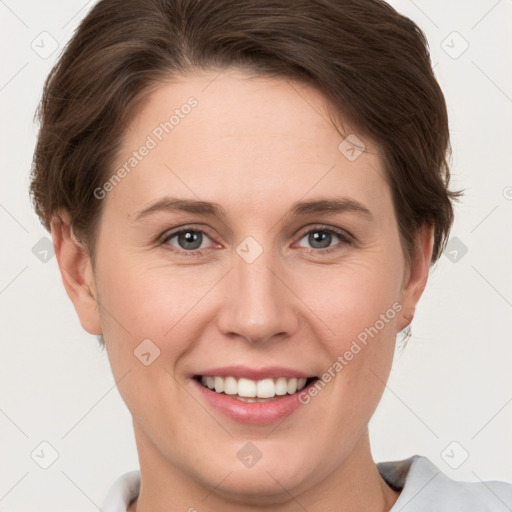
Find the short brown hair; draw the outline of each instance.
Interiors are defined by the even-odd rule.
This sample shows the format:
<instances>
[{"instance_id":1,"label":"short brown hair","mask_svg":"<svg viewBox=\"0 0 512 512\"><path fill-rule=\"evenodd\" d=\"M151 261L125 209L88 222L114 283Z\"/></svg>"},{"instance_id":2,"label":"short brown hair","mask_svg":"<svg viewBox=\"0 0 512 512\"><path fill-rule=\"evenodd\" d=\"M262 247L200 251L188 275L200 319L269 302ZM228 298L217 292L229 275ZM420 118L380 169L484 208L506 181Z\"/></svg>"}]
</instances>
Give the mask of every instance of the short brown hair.
<instances>
[{"instance_id":1,"label":"short brown hair","mask_svg":"<svg viewBox=\"0 0 512 512\"><path fill-rule=\"evenodd\" d=\"M432 261L437 260L443 248L453 221L452 201L459 193L448 190L450 145L447 112L444 97L432 71L426 37L417 25L380 0L100 0L83 20L47 79L38 113L41 124L33 164L31 193L36 211L47 229L59 208L69 211L75 233L84 239L94 259L95 229L101 214L102 202L92 193L109 175L126 126L134 109L154 85L175 75L206 69L239 67L263 76L277 76L306 81L322 92L337 113L341 113L379 146L391 190L401 238L406 255L412 256L416 231L425 223L434 226L434 249Z\"/></svg>"}]
</instances>

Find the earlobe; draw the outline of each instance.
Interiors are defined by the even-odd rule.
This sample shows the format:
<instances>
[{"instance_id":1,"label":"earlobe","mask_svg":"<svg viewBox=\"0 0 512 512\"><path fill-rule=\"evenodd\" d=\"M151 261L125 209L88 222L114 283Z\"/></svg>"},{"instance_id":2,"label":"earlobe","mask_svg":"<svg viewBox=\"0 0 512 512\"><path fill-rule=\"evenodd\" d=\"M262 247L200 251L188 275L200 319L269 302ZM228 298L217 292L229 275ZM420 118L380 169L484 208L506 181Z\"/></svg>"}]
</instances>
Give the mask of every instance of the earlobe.
<instances>
[{"instance_id":1,"label":"earlobe","mask_svg":"<svg viewBox=\"0 0 512 512\"><path fill-rule=\"evenodd\" d=\"M429 273L433 250L434 231L433 226L423 225L417 233L415 252L411 259L407 271L401 299L402 309L397 327L399 331L405 329L412 321L414 317L416 306L425 289Z\"/></svg>"},{"instance_id":2,"label":"earlobe","mask_svg":"<svg viewBox=\"0 0 512 512\"><path fill-rule=\"evenodd\" d=\"M51 224L51 232L56 256L65 289L75 308L83 328L91 334L100 335L102 331L94 281L94 276L89 255L83 245L77 240L72 231L71 220L69 212L61 211L53 217Z\"/></svg>"}]
</instances>

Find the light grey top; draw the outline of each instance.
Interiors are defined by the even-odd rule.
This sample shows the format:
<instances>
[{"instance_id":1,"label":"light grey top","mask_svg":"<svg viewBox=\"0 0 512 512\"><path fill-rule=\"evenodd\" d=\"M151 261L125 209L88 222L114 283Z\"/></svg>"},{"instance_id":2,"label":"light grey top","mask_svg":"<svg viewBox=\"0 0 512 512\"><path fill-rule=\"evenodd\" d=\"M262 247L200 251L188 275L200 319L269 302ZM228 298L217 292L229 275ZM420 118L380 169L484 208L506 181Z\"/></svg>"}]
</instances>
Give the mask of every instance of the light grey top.
<instances>
[{"instance_id":1,"label":"light grey top","mask_svg":"<svg viewBox=\"0 0 512 512\"><path fill-rule=\"evenodd\" d=\"M512 512L512 484L498 481L476 482L463 482L452 480L440 471L430 460L423 456L416 455L401 461L382 462L377 464L379 471L383 478L391 487L402 492L390 512L496 512ZM133 499L138 496L140 489L140 473L138 469L124 474L115 481L106 496L101 508L101 512L126 512L128 506Z\"/></svg>"}]
</instances>

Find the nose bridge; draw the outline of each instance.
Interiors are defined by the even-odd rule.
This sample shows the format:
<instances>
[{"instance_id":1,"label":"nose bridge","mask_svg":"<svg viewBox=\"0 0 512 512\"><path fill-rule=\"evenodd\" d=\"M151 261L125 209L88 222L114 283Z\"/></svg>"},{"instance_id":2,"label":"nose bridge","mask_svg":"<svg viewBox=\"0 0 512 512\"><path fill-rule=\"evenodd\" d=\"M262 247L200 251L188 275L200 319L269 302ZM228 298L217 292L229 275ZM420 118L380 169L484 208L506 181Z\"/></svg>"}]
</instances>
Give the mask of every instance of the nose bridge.
<instances>
[{"instance_id":1,"label":"nose bridge","mask_svg":"<svg viewBox=\"0 0 512 512\"><path fill-rule=\"evenodd\" d=\"M228 290L228 298L220 314L220 327L224 333L232 335L237 334L245 338L252 343L265 341L278 335L282 336L289 335L295 329L297 320L293 310L290 291L283 284L279 275L280 266L277 255L269 248L265 248L253 237L248 237L238 245L233 254L233 268L229 275Z\"/></svg>"}]
</instances>

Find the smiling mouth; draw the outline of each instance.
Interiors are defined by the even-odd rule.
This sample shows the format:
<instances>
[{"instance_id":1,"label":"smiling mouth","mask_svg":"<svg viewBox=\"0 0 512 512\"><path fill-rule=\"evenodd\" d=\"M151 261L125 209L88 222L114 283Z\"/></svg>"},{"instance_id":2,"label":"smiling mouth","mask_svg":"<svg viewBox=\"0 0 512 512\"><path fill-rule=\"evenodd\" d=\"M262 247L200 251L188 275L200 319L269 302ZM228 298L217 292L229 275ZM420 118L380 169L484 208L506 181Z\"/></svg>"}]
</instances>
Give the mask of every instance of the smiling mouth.
<instances>
[{"instance_id":1,"label":"smiling mouth","mask_svg":"<svg viewBox=\"0 0 512 512\"><path fill-rule=\"evenodd\" d=\"M316 377L304 378L290 378L280 377L276 379L270 378L259 380L255 380L244 378L238 378L231 376L224 377L220 376L204 376L198 375L193 377L204 387L218 394L227 395L235 399L245 402L263 402L273 400L277 400L287 395L292 395L299 392L308 386L317 379Z\"/></svg>"}]
</instances>

